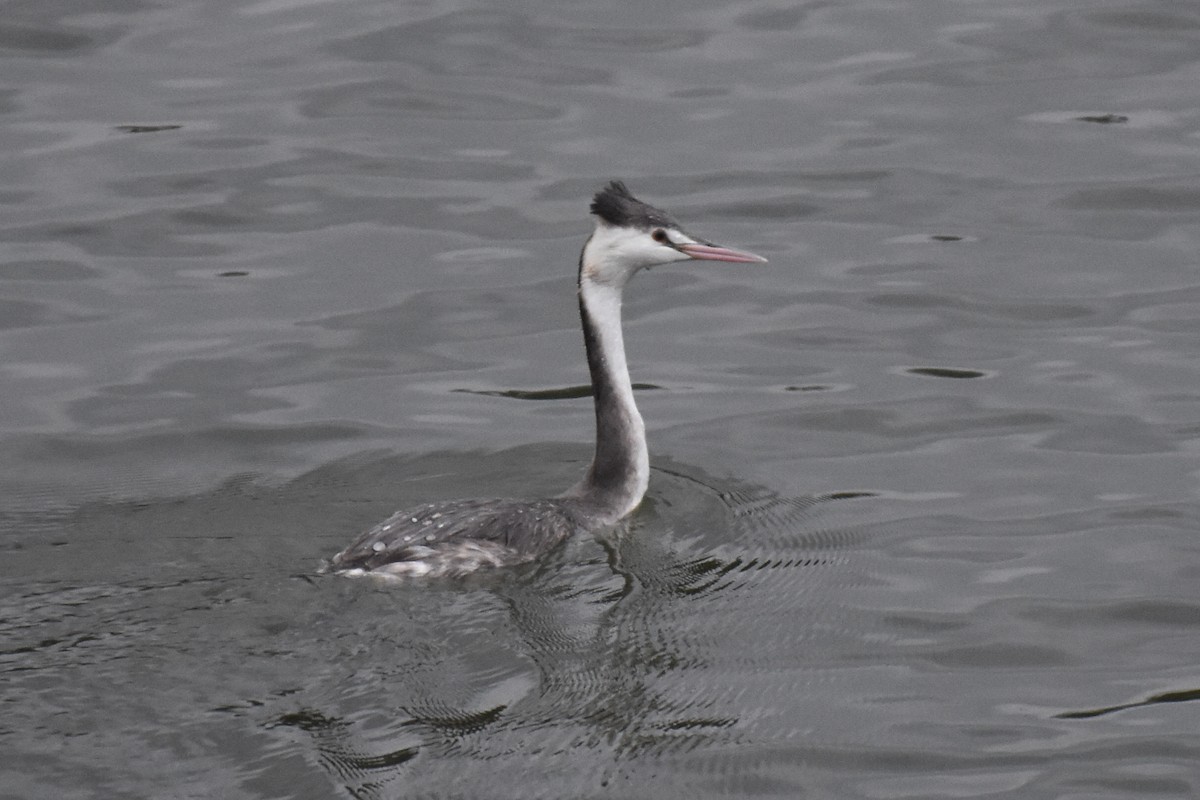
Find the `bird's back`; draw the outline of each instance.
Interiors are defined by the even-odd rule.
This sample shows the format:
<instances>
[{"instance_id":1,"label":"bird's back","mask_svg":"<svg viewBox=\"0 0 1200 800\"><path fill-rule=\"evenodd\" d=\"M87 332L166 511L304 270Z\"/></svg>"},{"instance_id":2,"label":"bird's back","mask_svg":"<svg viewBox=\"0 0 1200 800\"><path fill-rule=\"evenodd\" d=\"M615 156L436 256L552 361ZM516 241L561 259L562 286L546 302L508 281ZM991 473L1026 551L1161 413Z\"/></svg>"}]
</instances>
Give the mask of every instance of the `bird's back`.
<instances>
[{"instance_id":1,"label":"bird's back","mask_svg":"<svg viewBox=\"0 0 1200 800\"><path fill-rule=\"evenodd\" d=\"M472 499L432 503L398 512L367 531L356 541L332 558L328 570L351 575L371 573L395 577L453 575L466 574L482 567L508 566L532 560L584 527L574 503L569 498L530 501L506 499Z\"/></svg>"}]
</instances>

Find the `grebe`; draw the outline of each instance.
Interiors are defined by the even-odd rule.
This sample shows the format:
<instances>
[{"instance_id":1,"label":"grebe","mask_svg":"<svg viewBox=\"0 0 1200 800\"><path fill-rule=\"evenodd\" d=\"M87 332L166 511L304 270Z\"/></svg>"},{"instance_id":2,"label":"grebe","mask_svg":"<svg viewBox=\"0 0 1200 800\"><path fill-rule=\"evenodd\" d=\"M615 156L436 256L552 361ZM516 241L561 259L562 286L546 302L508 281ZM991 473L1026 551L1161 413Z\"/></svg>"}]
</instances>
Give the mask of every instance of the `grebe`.
<instances>
[{"instance_id":1,"label":"grebe","mask_svg":"<svg viewBox=\"0 0 1200 800\"><path fill-rule=\"evenodd\" d=\"M639 270L677 261L698 260L746 263L767 261L758 255L721 247L686 233L670 215L635 198L621 181L612 181L594 196L590 209L597 219L594 230L581 251L578 274L578 300L595 406L596 444L593 460L581 482L560 496L530 501L503 499L473 499L430 503L397 513L371 529L331 559L324 570L352 576L370 575L388 577L461 575L480 568L512 565L531 561L575 533L595 530L612 524L631 513L641 502L648 485L649 461L643 421L636 406L626 361L621 322L622 292L626 283Z\"/></svg>"}]
</instances>

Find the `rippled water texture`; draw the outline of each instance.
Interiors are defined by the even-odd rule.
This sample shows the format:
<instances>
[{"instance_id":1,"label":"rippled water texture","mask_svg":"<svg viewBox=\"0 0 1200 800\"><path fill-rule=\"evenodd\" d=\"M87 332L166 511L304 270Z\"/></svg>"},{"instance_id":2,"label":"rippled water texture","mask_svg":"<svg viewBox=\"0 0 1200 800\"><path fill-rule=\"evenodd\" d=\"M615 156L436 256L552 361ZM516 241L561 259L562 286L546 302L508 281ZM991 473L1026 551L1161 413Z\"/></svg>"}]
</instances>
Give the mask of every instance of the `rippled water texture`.
<instances>
[{"instance_id":1,"label":"rippled water texture","mask_svg":"<svg viewBox=\"0 0 1200 800\"><path fill-rule=\"evenodd\" d=\"M1200 368L1200 12L1195 3L1070 1L567 3L17 0L0 18L0 797L441 798L1131 798L1200 796ZM316 576L318 562L400 505L458 496L553 493L575 482L588 461L591 417L572 287L590 193L615 176L710 239L764 253L770 264L673 266L638 277L626 302L627 341L654 462L650 497L626 528L571 541L544 563L461 581L394 587Z\"/></svg>"}]
</instances>

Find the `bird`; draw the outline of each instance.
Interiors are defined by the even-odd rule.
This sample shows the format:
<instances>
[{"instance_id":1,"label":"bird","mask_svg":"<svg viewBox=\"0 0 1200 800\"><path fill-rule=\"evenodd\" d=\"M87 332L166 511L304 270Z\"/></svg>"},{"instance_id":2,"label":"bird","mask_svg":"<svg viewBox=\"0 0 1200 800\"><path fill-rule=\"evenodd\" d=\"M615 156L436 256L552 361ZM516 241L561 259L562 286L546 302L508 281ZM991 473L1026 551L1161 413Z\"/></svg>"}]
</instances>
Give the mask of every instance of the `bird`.
<instances>
[{"instance_id":1,"label":"bird","mask_svg":"<svg viewBox=\"0 0 1200 800\"><path fill-rule=\"evenodd\" d=\"M624 347L621 315L623 291L631 278L641 270L674 262L699 261L762 263L767 259L755 254L723 247L688 233L671 215L636 198L622 181L612 180L595 194L589 207L596 224L580 253L577 280L578 305L595 410L595 450L588 470L577 484L559 496L530 500L508 499L470 499L433 502L397 512L368 530L324 564L321 570L352 577L367 576L389 579L462 576L477 570L522 564L538 559L571 536L611 526L634 512L649 487L649 459L644 423L636 405Z\"/></svg>"}]
</instances>

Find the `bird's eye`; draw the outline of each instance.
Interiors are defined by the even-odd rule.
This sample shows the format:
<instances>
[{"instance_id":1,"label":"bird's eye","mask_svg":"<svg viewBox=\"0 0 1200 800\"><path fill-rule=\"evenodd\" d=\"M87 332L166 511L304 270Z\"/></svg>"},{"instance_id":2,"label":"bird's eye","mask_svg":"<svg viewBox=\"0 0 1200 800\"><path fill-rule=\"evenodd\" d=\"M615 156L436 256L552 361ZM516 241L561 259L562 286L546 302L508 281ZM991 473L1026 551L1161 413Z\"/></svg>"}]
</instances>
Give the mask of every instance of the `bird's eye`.
<instances>
[{"instance_id":1,"label":"bird's eye","mask_svg":"<svg viewBox=\"0 0 1200 800\"><path fill-rule=\"evenodd\" d=\"M665 230L660 228L654 230L651 235L654 240L659 243L669 245L671 242L669 237Z\"/></svg>"}]
</instances>

